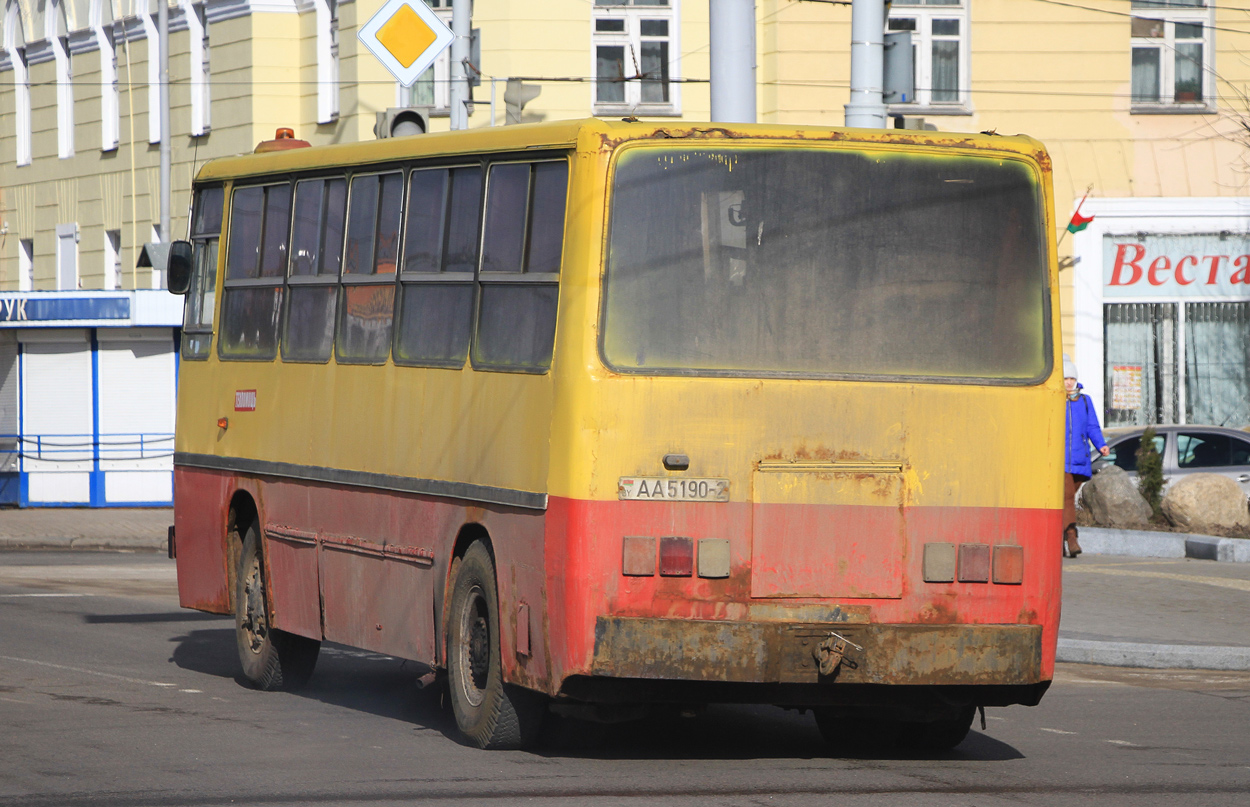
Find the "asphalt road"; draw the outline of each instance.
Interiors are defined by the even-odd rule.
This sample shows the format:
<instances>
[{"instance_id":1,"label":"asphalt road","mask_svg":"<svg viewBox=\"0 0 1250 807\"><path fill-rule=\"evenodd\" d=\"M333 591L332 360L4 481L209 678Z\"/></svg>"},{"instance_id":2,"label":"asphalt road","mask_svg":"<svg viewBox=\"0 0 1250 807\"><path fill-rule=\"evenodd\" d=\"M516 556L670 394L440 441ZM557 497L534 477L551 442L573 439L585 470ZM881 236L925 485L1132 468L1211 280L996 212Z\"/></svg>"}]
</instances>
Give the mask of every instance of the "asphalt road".
<instances>
[{"instance_id":1,"label":"asphalt road","mask_svg":"<svg viewBox=\"0 0 1250 807\"><path fill-rule=\"evenodd\" d=\"M1065 665L1039 708L988 709L988 724L951 753L933 756L831 757L810 716L768 707L712 707L702 713L607 727L564 723L534 752L483 752L456 744L437 693L415 689L416 669L394 659L327 645L309 689L299 694L254 692L237 681L232 621L177 609L172 563L157 554L0 553L0 805L389 805L394 804L699 805L1049 805L1243 805L1250 802L1250 673L1181 673Z\"/></svg>"}]
</instances>

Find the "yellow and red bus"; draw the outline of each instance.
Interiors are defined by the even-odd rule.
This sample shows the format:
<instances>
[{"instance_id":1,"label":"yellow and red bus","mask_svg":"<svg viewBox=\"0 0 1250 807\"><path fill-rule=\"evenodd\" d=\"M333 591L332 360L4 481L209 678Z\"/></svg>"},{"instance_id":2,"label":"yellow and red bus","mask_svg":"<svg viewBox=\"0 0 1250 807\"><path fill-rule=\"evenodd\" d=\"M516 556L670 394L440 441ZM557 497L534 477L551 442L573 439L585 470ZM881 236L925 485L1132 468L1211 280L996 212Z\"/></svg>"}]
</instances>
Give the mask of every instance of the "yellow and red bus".
<instances>
[{"instance_id":1,"label":"yellow and red bus","mask_svg":"<svg viewBox=\"0 0 1250 807\"><path fill-rule=\"evenodd\" d=\"M323 640L422 662L446 681L460 734L483 748L527 744L550 706L607 717L650 705L747 702L813 709L825 737L841 745L875 737L936 749L964 738L977 707L1038 703L1052 678L1060 608L1062 387L1050 162L1041 143L1026 137L743 125L664 124L592 119L279 150L212 161L197 174L190 241L191 276L170 283L186 295L175 458L175 538L180 601L186 607L235 616L244 675L261 689L307 682Z\"/></svg>"}]
</instances>

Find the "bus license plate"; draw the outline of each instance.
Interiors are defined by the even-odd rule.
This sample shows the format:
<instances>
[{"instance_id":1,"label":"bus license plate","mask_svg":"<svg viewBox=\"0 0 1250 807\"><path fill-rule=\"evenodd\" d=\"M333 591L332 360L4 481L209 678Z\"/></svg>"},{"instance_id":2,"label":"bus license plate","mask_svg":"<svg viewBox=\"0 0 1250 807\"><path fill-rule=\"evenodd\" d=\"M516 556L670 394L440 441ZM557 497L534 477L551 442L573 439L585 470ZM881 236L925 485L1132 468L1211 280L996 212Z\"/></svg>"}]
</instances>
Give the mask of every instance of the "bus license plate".
<instances>
[{"instance_id":1,"label":"bus license plate","mask_svg":"<svg viewBox=\"0 0 1250 807\"><path fill-rule=\"evenodd\" d=\"M725 502L729 501L729 480L722 478L678 478L656 477L621 477L619 483L619 500L669 501L694 501Z\"/></svg>"}]
</instances>

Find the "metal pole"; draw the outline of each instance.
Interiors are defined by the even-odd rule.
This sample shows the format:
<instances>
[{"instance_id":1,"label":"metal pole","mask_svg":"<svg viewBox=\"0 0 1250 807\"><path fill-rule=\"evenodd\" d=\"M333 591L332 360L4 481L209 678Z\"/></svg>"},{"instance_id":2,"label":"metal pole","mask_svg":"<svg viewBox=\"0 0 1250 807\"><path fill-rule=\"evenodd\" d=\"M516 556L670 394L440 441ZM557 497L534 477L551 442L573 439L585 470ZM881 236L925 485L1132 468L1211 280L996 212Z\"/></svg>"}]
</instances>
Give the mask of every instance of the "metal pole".
<instances>
[{"instance_id":1,"label":"metal pole","mask_svg":"<svg viewBox=\"0 0 1250 807\"><path fill-rule=\"evenodd\" d=\"M886 108L883 102L883 74L885 7L883 0L852 0L851 72L850 102L845 105L845 125L849 127L886 128Z\"/></svg>"},{"instance_id":2,"label":"metal pole","mask_svg":"<svg viewBox=\"0 0 1250 807\"><path fill-rule=\"evenodd\" d=\"M170 117L169 62L169 17L168 0L158 0L159 71L160 129L160 241L168 244L171 236L170 212L171 208L171 150ZM161 287L165 286L164 271L161 275Z\"/></svg>"},{"instance_id":3,"label":"metal pole","mask_svg":"<svg viewBox=\"0 0 1250 807\"><path fill-rule=\"evenodd\" d=\"M756 123L755 33L756 29L754 0L710 0L709 10L711 119L716 122L737 123Z\"/></svg>"},{"instance_id":4,"label":"metal pole","mask_svg":"<svg viewBox=\"0 0 1250 807\"><path fill-rule=\"evenodd\" d=\"M467 104L470 97L470 87L465 62L470 57L471 19L471 0L452 0L452 30L454 38L450 47L450 128L455 131L468 128L468 115Z\"/></svg>"}]
</instances>

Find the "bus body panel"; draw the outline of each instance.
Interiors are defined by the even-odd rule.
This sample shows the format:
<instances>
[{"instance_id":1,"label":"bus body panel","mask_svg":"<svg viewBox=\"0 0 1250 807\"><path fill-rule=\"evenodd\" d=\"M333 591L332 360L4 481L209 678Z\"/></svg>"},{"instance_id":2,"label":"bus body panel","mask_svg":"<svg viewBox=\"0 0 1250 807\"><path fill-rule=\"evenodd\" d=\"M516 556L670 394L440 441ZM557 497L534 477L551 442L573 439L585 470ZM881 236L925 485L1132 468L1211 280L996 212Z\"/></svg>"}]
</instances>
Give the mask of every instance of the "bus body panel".
<instances>
[{"instance_id":1,"label":"bus body panel","mask_svg":"<svg viewBox=\"0 0 1250 807\"><path fill-rule=\"evenodd\" d=\"M226 539L228 509L232 492L229 475L222 473L205 474L201 471L174 464L174 498L176 562L180 604L184 607L221 614L231 613L233 595L230 586L234 576L231 570L233 562Z\"/></svg>"},{"instance_id":2,"label":"bus body panel","mask_svg":"<svg viewBox=\"0 0 1250 807\"><path fill-rule=\"evenodd\" d=\"M498 595L504 617L505 672L510 680L539 689L548 688L547 651L542 620L546 610L543 514L531 511L362 488L274 478L260 478L184 466L179 468L179 508L189 516L176 533L182 606L228 614L233 593L226 593L233 579L224 560L230 553L223 508L217 499L192 500L190 491L247 491L260 510L272 625L280 630L434 665L442 663L443 610L453 552L463 531L489 537L497 569ZM220 597L210 603L188 599L196 591L212 591ZM222 514L220 529L207 515L211 503ZM523 647L516 644L518 635L532 637ZM231 495L216 493L229 502Z\"/></svg>"}]
</instances>

